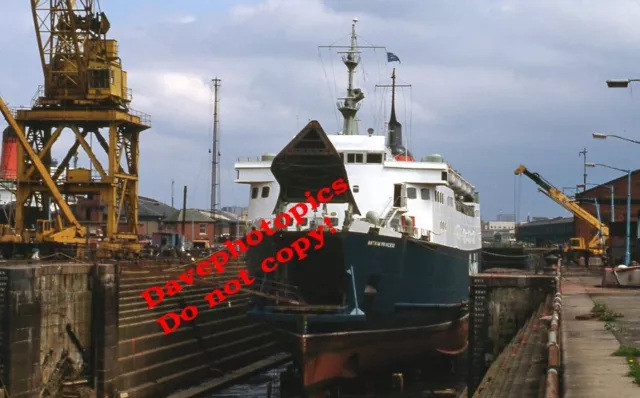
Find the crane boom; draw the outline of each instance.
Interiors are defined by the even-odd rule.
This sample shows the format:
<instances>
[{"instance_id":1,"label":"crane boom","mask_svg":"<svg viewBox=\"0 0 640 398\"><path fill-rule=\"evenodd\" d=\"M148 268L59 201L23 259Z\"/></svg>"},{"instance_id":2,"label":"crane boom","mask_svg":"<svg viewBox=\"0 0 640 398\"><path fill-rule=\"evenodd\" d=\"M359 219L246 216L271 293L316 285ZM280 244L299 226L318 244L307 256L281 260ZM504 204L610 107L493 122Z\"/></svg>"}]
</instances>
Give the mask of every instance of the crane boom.
<instances>
[{"instance_id":1,"label":"crane boom","mask_svg":"<svg viewBox=\"0 0 640 398\"><path fill-rule=\"evenodd\" d=\"M527 169L525 165L520 165L514 172L515 175L525 175L539 186L545 194L557 203L570 212L576 217L586 222L602 234L605 239L608 239L609 235L609 228L583 208L573 201L540 175Z\"/></svg>"}]
</instances>

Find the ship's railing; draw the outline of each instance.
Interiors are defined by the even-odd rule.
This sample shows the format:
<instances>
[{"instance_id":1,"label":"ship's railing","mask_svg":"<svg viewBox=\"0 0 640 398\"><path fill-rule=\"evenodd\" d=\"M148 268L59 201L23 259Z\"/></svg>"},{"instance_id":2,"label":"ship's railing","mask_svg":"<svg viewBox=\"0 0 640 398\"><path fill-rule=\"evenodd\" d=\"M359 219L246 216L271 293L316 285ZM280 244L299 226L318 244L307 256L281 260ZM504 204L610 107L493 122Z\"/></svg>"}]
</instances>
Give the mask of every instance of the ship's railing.
<instances>
[{"instance_id":1,"label":"ship's railing","mask_svg":"<svg viewBox=\"0 0 640 398\"><path fill-rule=\"evenodd\" d=\"M253 285L258 287L257 291L259 296L274 300L277 306L281 301L285 303L297 305L306 305L300 294L297 286L273 280L268 279L264 277L256 277L256 281Z\"/></svg>"},{"instance_id":2,"label":"ship's railing","mask_svg":"<svg viewBox=\"0 0 640 398\"><path fill-rule=\"evenodd\" d=\"M266 160L259 156L255 156L253 157L238 157L236 160L237 163L248 163L263 162L267 162L273 160L271 159Z\"/></svg>"}]
</instances>

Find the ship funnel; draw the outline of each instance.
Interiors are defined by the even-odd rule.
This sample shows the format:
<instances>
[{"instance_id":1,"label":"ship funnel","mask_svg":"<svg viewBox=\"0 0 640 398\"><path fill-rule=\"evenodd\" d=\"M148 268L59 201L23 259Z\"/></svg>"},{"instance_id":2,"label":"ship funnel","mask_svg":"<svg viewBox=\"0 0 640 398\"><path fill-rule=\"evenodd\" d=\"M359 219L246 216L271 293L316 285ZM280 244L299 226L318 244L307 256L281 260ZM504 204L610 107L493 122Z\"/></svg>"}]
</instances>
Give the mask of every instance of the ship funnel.
<instances>
[{"instance_id":1,"label":"ship funnel","mask_svg":"<svg viewBox=\"0 0 640 398\"><path fill-rule=\"evenodd\" d=\"M0 159L0 178L8 180L17 180L17 159L18 141L16 133L8 126L4 131L2 137L2 153Z\"/></svg>"}]
</instances>

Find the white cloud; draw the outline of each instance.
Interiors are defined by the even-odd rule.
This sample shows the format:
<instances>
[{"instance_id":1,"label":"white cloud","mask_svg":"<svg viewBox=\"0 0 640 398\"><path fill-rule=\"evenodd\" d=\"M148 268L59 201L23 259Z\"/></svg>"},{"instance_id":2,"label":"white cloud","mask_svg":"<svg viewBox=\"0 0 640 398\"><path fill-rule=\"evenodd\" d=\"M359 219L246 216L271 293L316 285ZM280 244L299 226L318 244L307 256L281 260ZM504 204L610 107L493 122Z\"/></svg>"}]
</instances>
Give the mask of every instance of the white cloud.
<instances>
[{"instance_id":1,"label":"white cloud","mask_svg":"<svg viewBox=\"0 0 640 398\"><path fill-rule=\"evenodd\" d=\"M385 65L383 51L365 52L362 66L368 75L357 79L367 96L361 111L361 131L383 125L382 109L390 110L388 91L374 89L375 84L388 84L392 66L397 68L398 78L414 87L398 95L399 115L407 133L411 130L413 154L441 153L483 192L483 207L491 213L511 207L513 168L522 161L560 186L575 184L583 172L576 152L590 144L589 135L594 130L634 132L639 121L636 104L624 90L607 90L602 82L607 78L634 77L640 62L640 8L637 1L492 1L440 2L394 0L393 7L388 1L288 0L267 0L256 3L234 2L232 7L214 12L188 2L180 9L165 10L161 5L138 4L117 10L105 4L134 95L133 108L152 114L154 125L141 137L141 194L166 198L172 177L178 186L187 185L195 203L208 207L208 151L211 139L213 96L210 79L218 75L222 80L220 109L223 174L223 204L246 200L244 187L232 186L234 158L278 151L308 119L318 119L329 133L341 127L335 116L335 97L344 95L346 76L344 65L336 58L330 61L325 50L320 61L317 46L347 39L353 17L359 17L358 28L361 39L386 47L402 59L402 64ZM3 61L0 67L0 91L11 104L28 103L42 77L28 6L5 5L0 16L0 43ZM593 158L604 163L634 158L635 149L609 142L593 146ZM529 186L531 195L523 195L523 209L558 214L557 205L535 197L535 190ZM611 177L601 170L593 170L593 182ZM403 104L412 108L405 115Z\"/></svg>"}]
</instances>

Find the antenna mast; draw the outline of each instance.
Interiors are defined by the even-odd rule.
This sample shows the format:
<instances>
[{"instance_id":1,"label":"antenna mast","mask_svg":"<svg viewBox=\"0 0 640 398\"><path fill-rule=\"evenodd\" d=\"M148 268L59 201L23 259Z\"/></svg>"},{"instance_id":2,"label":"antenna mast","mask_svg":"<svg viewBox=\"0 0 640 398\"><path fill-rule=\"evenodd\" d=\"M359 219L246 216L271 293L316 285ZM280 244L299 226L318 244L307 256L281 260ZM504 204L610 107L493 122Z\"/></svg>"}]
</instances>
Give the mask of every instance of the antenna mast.
<instances>
[{"instance_id":1,"label":"antenna mast","mask_svg":"<svg viewBox=\"0 0 640 398\"><path fill-rule=\"evenodd\" d=\"M341 58L348 69L348 80L347 97L341 98L337 105L344 119L343 130L343 135L358 135L358 128L356 115L360 107L360 103L365 97L361 89L354 87L354 80L355 70L360 62L361 58L358 54L361 52L357 50L357 37L355 27L358 19L354 17L352 26L351 39L349 48Z\"/></svg>"},{"instance_id":2,"label":"antenna mast","mask_svg":"<svg viewBox=\"0 0 640 398\"><path fill-rule=\"evenodd\" d=\"M343 63L348 67L348 80L347 97L338 98L337 107L343 117L344 121L342 135L358 135L358 127L356 115L360 107L360 102L366 97L360 88L354 88L354 82L355 70L360 62L361 58L358 54L361 52L357 50L366 48L373 49L386 49L385 47L377 46L359 46L357 43L357 37L355 27L358 19L354 17L352 25L351 37L349 46L319 46L319 48L344 48L348 49L337 53L346 54L342 56Z\"/></svg>"},{"instance_id":3,"label":"antenna mast","mask_svg":"<svg viewBox=\"0 0 640 398\"><path fill-rule=\"evenodd\" d=\"M212 164L211 183L211 202L210 206L211 216L214 222L214 238L217 231L215 231L216 217L216 212L218 204L220 174L219 159L220 154L219 151L219 137L218 126L219 122L218 117L219 91L221 83L221 79L217 78L212 79L214 87L214 112L213 135Z\"/></svg>"}]
</instances>

